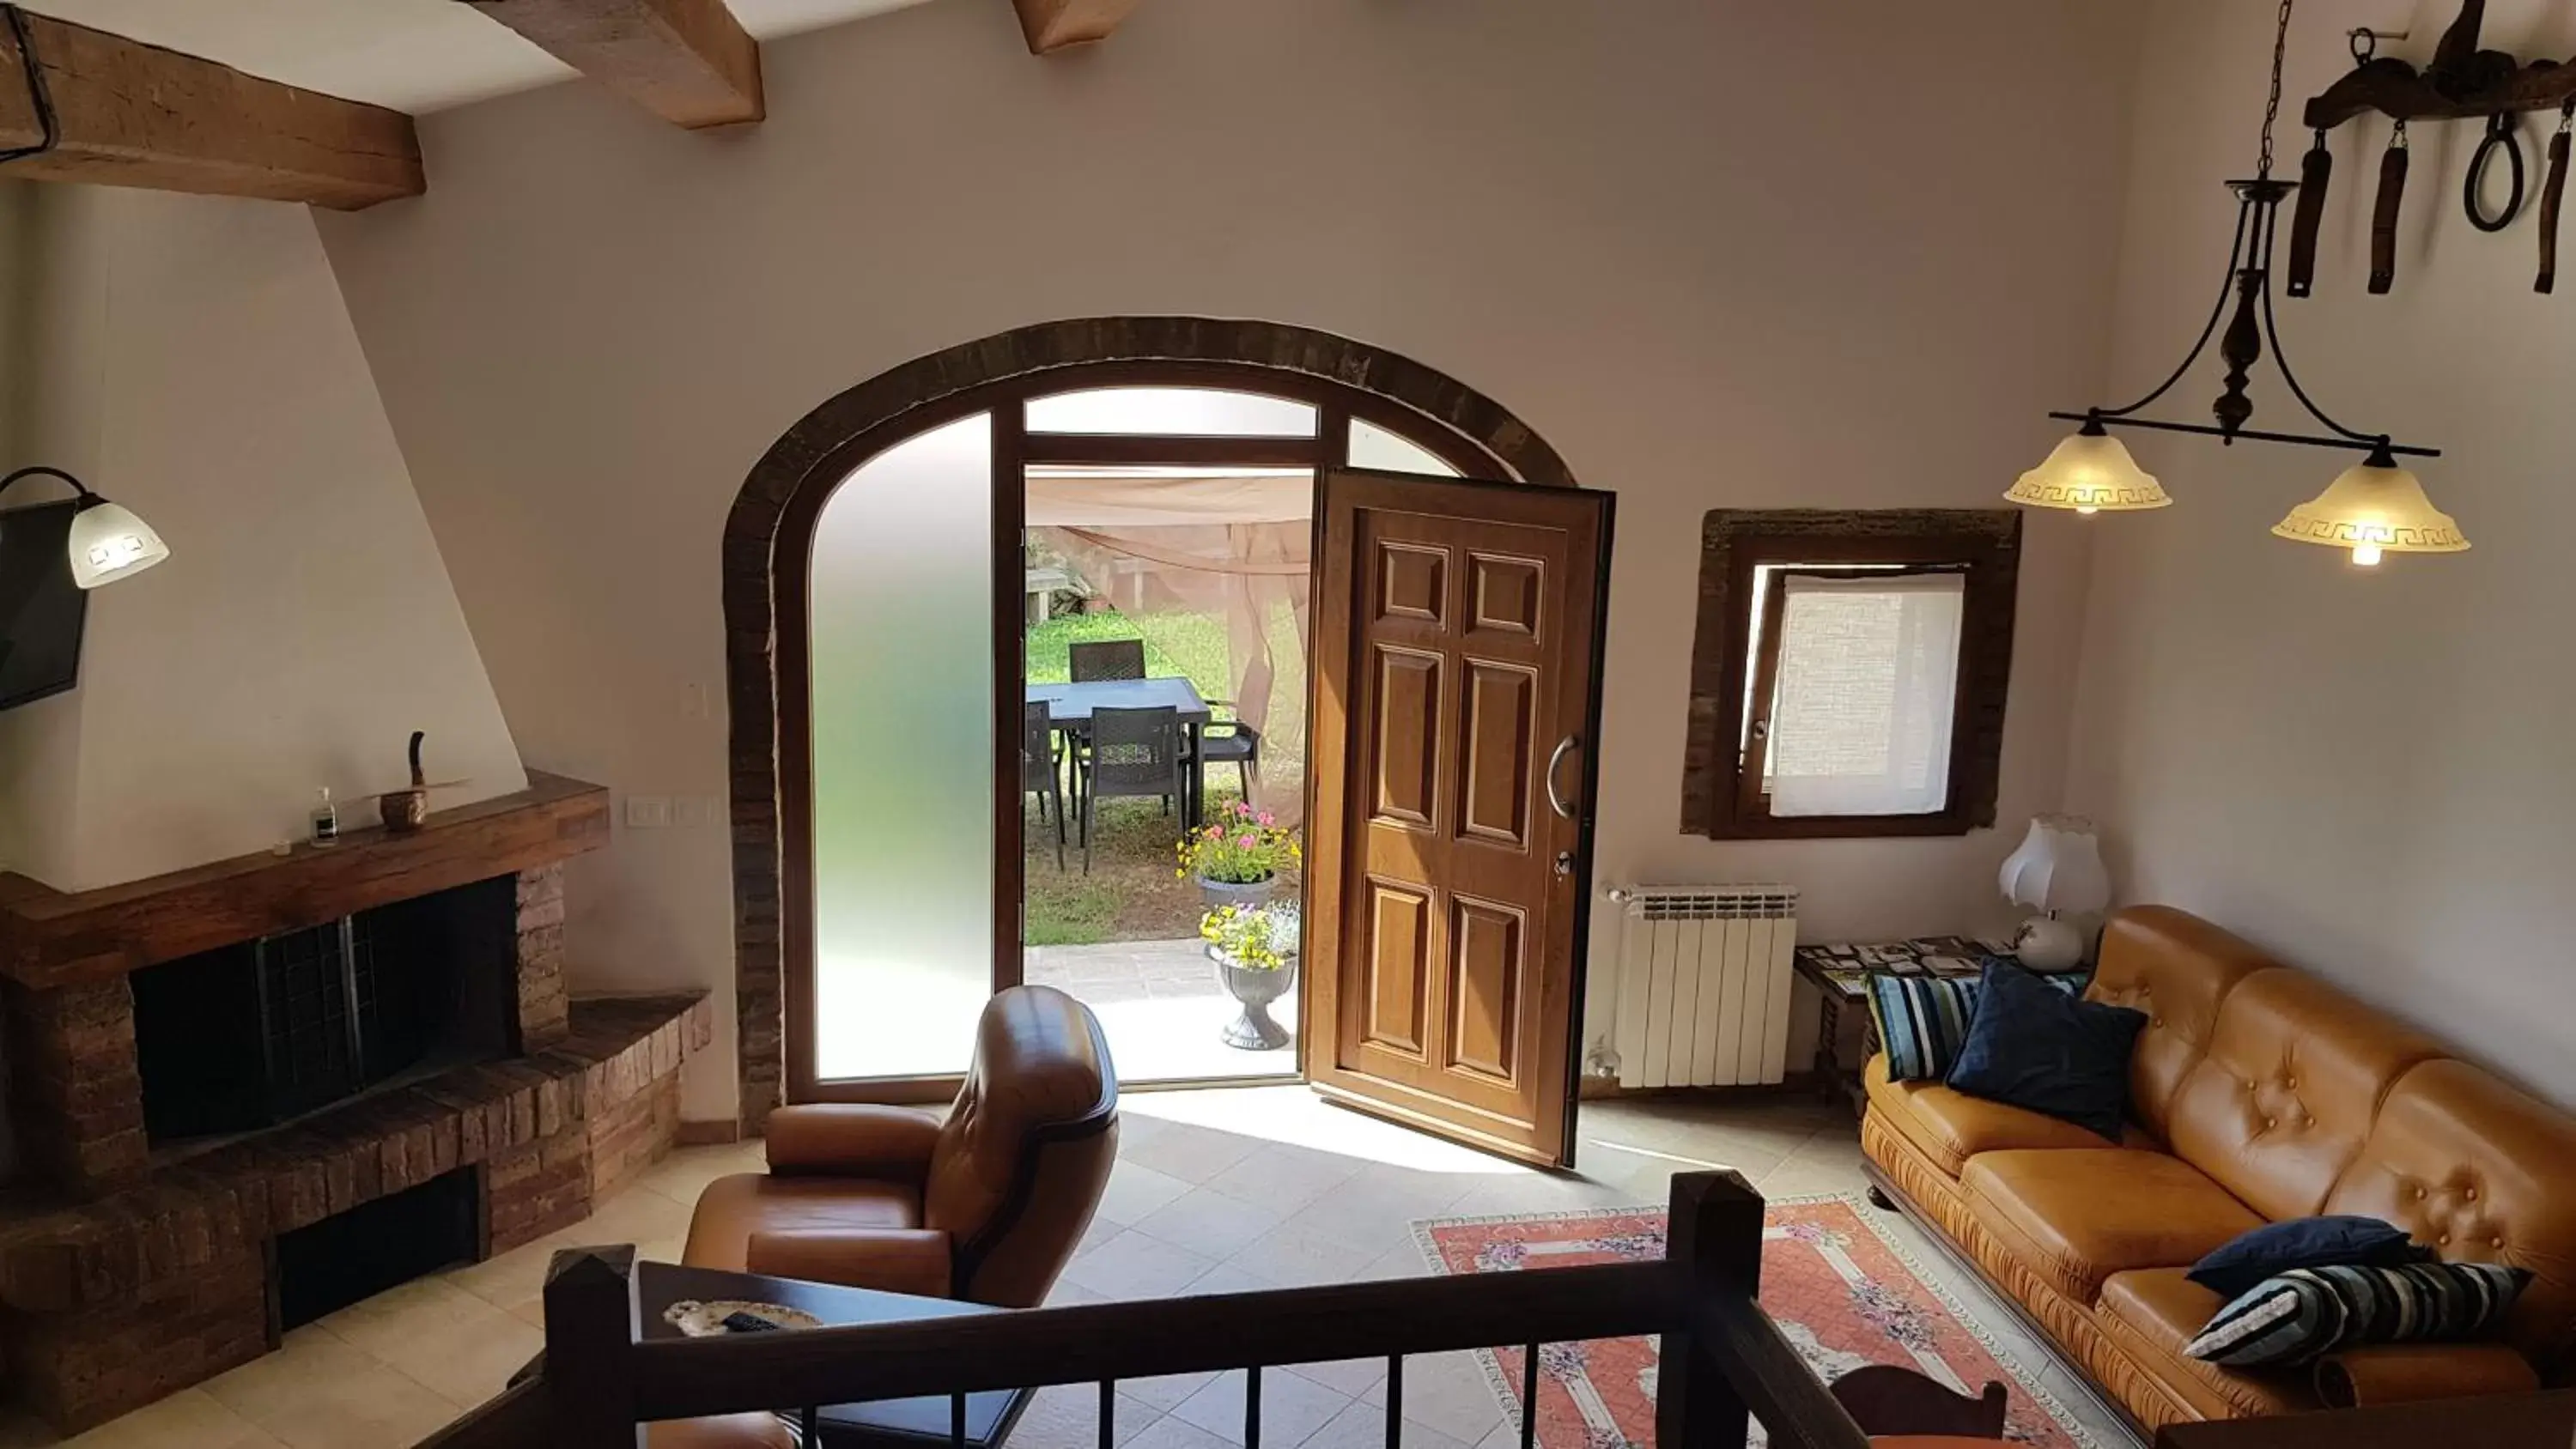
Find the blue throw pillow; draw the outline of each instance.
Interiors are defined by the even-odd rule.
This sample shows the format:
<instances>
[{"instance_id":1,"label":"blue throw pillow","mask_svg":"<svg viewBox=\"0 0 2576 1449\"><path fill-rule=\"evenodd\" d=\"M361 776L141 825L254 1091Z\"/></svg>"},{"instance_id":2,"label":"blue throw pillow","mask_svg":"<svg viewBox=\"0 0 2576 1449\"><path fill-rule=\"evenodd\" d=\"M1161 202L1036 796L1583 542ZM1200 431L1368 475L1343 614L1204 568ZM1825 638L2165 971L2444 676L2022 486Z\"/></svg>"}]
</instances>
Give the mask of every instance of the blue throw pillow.
<instances>
[{"instance_id":1,"label":"blue throw pillow","mask_svg":"<svg viewBox=\"0 0 2576 1449\"><path fill-rule=\"evenodd\" d=\"M1947 1077L1963 1045L1975 1011L1980 978L1871 972L1866 979L1868 1002L1888 1063L1890 1082L1941 1081ZM2073 972L2039 975L2035 978L2063 993L2076 996L2082 992L2088 973ZM2014 965L1988 955L1984 966Z\"/></svg>"},{"instance_id":2,"label":"blue throw pillow","mask_svg":"<svg viewBox=\"0 0 2576 1449\"><path fill-rule=\"evenodd\" d=\"M2267 1279L2290 1269L2335 1266L2394 1266L2431 1260L2432 1251L2414 1243L2404 1231L2379 1219L2339 1214L2286 1220L2250 1230L2203 1257L2188 1273L2189 1280L2233 1300Z\"/></svg>"},{"instance_id":3,"label":"blue throw pillow","mask_svg":"<svg viewBox=\"0 0 2576 1449\"><path fill-rule=\"evenodd\" d=\"M1939 1081L1946 1077L1965 1039L1974 1012L1978 982L1974 979L1871 973L1867 979L1868 1000L1887 1059L1890 1082Z\"/></svg>"},{"instance_id":4,"label":"blue throw pillow","mask_svg":"<svg viewBox=\"0 0 2576 1449\"><path fill-rule=\"evenodd\" d=\"M1966 1041L1946 1080L1952 1089L2063 1119L2115 1142L2120 1141L2129 1089L2129 1060L2136 1037L2148 1020L2142 1011L2072 998L2023 968L1997 961L1986 966Z\"/></svg>"},{"instance_id":5,"label":"blue throw pillow","mask_svg":"<svg viewBox=\"0 0 2576 1449\"><path fill-rule=\"evenodd\" d=\"M2532 1275L2528 1270L2503 1265L2429 1262L2390 1267L2350 1266L2293 1269L2263 1281L2223 1307L2184 1349L2191 1357L2233 1367L2299 1365L2340 1350L2390 1343L2469 1340L2492 1335Z\"/></svg>"}]
</instances>

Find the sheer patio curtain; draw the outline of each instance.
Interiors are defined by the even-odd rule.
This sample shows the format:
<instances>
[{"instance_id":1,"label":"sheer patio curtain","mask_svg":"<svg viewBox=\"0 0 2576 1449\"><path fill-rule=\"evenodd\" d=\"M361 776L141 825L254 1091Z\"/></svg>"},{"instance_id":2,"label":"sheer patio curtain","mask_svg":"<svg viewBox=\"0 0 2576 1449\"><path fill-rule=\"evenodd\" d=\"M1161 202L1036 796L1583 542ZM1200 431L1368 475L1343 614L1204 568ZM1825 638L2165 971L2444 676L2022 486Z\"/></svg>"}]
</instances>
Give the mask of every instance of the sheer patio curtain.
<instances>
[{"instance_id":1,"label":"sheer patio curtain","mask_svg":"<svg viewBox=\"0 0 2576 1449\"><path fill-rule=\"evenodd\" d=\"M1196 678L1226 681L1216 716L1242 721L1262 736L1258 804L1292 826L1302 817L1307 642L1309 626L1312 474L1304 470L1210 470L1189 475L1032 468L1029 477L1029 533L1040 551L1061 559L1082 588L1133 622L1137 633ZM1211 772L1211 783L1230 786L1229 772Z\"/></svg>"}]
</instances>

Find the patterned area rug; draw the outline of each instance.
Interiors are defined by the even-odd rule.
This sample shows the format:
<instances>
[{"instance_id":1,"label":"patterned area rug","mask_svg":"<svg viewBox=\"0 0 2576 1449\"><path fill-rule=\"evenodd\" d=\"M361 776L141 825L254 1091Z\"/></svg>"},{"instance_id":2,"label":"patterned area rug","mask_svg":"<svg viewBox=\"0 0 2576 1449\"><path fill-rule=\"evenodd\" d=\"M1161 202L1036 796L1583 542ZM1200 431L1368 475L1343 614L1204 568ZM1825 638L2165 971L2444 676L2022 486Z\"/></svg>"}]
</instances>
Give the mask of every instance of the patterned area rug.
<instances>
[{"instance_id":1,"label":"patterned area rug","mask_svg":"<svg viewBox=\"0 0 2576 1449\"><path fill-rule=\"evenodd\" d=\"M2095 1440L2021 1364L1999 1358L1987 1336L1882 1228L1856 1194L1774 1200L1768 1205L1760 1301L1819 1376L1828 1380L1866 1364L1891 1364L1918 1370L1965 1393L2000 1380L2010 1389L2008 1438L2047 1449L2094 1449ZM1429 1220L1416 1225L1416 1235L1435 1271L1454 1275L1661 1258L1665 1251L1665 1214L1656 1208L1633 1208L1536 1215ZM1542 1346L1537 1441L1541 1449L1636 1449L1652 1445L1658 1350L1651 1337ZM1508 1418L1517 1425L1524 1350L1504 1347L1480 1355Z\"/></svg>"}]
</instances>

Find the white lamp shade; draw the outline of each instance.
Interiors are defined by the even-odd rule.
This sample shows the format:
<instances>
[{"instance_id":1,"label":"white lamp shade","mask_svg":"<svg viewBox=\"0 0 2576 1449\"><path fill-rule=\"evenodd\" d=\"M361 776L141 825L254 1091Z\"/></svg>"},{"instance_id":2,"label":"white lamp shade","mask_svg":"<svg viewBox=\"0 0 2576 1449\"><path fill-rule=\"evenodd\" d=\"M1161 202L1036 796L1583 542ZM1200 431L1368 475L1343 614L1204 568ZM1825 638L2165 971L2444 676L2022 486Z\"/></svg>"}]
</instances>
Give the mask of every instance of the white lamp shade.
<instances>
[{"instance_id":1,"label":"white lamp shade","mask_svg":"<svg viewBox=\"0 0 2576 1449\"><path fill-rule=\"evenodd\" d=\"M2271 530L2275 537L2361 551L2425 553L2459 552L2471 547L2452 518L2433 506L2416 476L2404 468L2367 461L2342 472L2319 496L2297 507Z\"/></svg>"},{"instance_id":2,"label":"white lamp shade","mask_svg":"<svg viewBox=\"0 0 2576 1449\"><path fill-rule=\"evenodd\" d=\"M2102 909L2111 900L2107 873L2100 858L2096 836L2089 821L2067 816L2038 816L2032 820L2024 841L2002 865L1998 880L2004 895L2014 903L2052 912L2090 912Z\"/></svg>"},{"instance_id":3,"label":"white lamp shade","mask_svg":"<svg viewBox=\"0 0 2576 1449\"><path fill-rule=\"evenodd\" d=\"M115 503L101 501L78 510L70 524L68 542L70 563L75 583L85 590L141 572L168 558L170 550L156 532L129 510Z\"/></svg>"},{"instance_id":4,"label":"white lamp shade","mask_svg":"<svg viewBox=\"0 0 2576 1449\"><path fill-rule=\"evenodd\" d=\"M2142 470L2119 440L2104 433L2080 431L2063 439L2038 467L2024 473L2004 496L2008 501L2029 506L2092 511L2129 511L2166 507L2172 502L2155 478Z\"/></svg>"}]
</instances>

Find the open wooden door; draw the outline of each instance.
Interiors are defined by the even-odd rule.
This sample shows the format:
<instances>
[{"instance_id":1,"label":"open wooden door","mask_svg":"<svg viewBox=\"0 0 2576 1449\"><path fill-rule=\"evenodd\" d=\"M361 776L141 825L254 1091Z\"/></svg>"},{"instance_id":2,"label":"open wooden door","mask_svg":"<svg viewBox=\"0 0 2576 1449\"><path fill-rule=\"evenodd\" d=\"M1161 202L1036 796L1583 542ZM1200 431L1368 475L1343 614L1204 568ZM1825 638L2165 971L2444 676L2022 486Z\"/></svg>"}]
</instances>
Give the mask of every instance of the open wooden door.
<instances>
[{"instance_id":1,"label":"open wooden door","mask_svg":"<svg viewBox=\"0 0 2576 1449\"><path fill-rule=\"evenodd\" d=\"M1544 1165L1571 1165L1575 1074L1588 903L1603 601L1612 519L1612 495L1572 489L1335 470L1320 483L1309 772L1306 1070L1319 1093L1459 1141Z\"/></svg>"}]
</instances>

